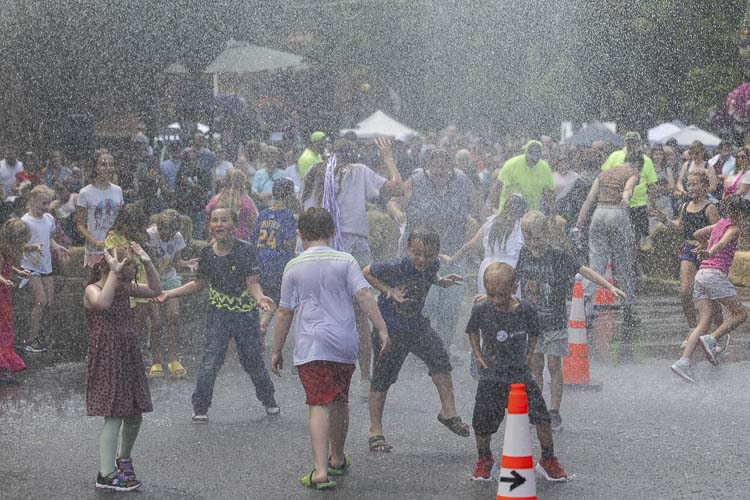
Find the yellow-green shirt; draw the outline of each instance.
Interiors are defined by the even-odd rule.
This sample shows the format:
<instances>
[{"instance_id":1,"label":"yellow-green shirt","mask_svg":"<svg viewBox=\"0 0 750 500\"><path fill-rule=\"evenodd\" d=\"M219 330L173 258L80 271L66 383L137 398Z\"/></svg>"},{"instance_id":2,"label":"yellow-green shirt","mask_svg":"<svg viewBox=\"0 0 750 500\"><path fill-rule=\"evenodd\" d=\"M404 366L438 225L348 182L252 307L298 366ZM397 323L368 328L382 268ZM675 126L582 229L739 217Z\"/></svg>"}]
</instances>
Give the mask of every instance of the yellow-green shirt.
<instances>
[{"instance_id":1,"label":"yellow-green shirt","mask_svg":"<svg viewBox=\"0 0 750 500\"><path fill-rule=\"evenodd\" d=\"M323 161L321 156L310 148L306 148L302 153L298 159L297 163L300 177L300 181L302 181L312 166Z\"/></svg>"},{"instance_id":2,"label":"yellow-green shirt","mask_svg":"<svg viewBox=\"0 0 750 500\"><path fill-rule=\"evenodd\" d=\"M640 174L640 180L633 192L630 202L630 207L635 208L647 205L647 194L648 186L657 183L657 178L652 160L648 156L643 154L644 164ZM626 150L622 149L612 153L601 167L602 172L610 169L625 163L626 155Z\"/></svg>"},{"instance_id":3,"label":"yellow-green shirt","mask_svg":"<svg viewBox=\"0 0 750 500\"><path fill-rule=\"evenodd\" d=\"M503 184L498 210L502 210L509 197L515 193L521 194L526 202L529 210L540 210L540 197L545 189L554 191L554 184L550 167L544 160L540 160L531 168L527 167L525 155L518 155L506 161L498 175L498 180Z\"/></svg>"}]
</instances>

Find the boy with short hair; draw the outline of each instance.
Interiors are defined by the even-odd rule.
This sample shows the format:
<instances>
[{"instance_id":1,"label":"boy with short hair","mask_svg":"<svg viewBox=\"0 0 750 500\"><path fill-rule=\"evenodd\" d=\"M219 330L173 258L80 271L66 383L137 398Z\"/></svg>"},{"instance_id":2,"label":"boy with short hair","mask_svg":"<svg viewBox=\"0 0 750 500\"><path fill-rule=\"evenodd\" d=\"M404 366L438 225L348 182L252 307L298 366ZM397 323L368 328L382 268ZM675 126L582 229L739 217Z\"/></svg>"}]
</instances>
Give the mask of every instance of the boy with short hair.
<instances>
[{"instance_id":1,"label":"boy with short hair","mask_svg":"<svg viewBox=\"0 0 750 500\"><path fill-rule=\"evenodd\" d=\"M451 274L442 278L438 278L440 241L439 234L433 229L425 226L413 228L408 237L405 257L392 261L372 264L363 269L364 276L371 285L381 292L377 304L387 324L392 343L391 351L375 360L368 399L370 417L369 446L371 451L389 452L393 447L385 440L382 428L382 416L388 389L397 380L399 372L408 354L412 353L425 362L440 397L441 409L437 417L439 421L453 432L463 437L469 437L469 428L456 413L453 385L451 374L452 368L446 348L438 335L432 328L429 321L421 312L430 286L435 285L445 288L456 285L464 279L460 276ZM380 342L373 332L373 348L377 350Z\"/></svg>"},{"instance_id":2,"label":"boy with short hair","mask_svg":"<svg viewBox=\"0 0 750 500\"><path fill-rule=\"evenodd\" d=\"M550 236L549 221L540 211L530 211L521 219L521 228L524 238L524 246L521 250L516 268L516 274L520 281L522 297L533 304L538 314L541 336L533 352L533 373L538 386L543 389L543 375L545 364L545 354L550 377L550 413L552 429L557 430L562 427L562 419L559 413L563 391L562 358L568 355L568 340L566 302L572 290L571 284L577 274L610 291L617 297L627 298L626 294L593 270L583 265L572 255L564 250L550 247Z\"/></svg>"},{"instance_id":3,"label":"boy with short hair","mask_svg":"<svg viewBox=\"0 0 750 500\"><path fill-rule=\"evenodd\" d=\"M305 250L286 265L282 280L280 306L277 313L272 352L272 371L279 376L283 367L282 351L294 317L295 325L294 363L305 391L309 412L311 441L314 469L299 479L303 486L319 490L331 489L338 485L328 476L340 476L347 472L351 461L343 452L348 430L348 401L349 387L359 348L359 338L356 330L353 303L355 299L379 333L380 355L388 351L390 343L387 329L370 289L354 257L349 254L331 249L327 244L334 234L334 223L330 214L322 208L310 208L299 217L297 232Z\"/></svg>"},{"instance_id":4,"label":"boy with short hair","mask_svg":"<svg viewBox=\"0 0 750 500\"><path fill-rule=\"evenodd\" d=\"M496 433L503 419L512 382L525 384L528 400L530 422L535 425L542 452L542 456L535 469L549 481L564 481L569 478L555 456L549 414L540 389L535 382L530 370L534 351L540 331L537 313L530 303L518 299L513 295L518 286L518 280L512 267L504 263L492 263L484 272L484 283L487 294L485 299L474 306L466 329L479 370L479 382L477 389L472 424L475 434L478 456L472 476L473 480L490 481L494 460L490 447L492 434Z\"/></svg>"}]
</instances>

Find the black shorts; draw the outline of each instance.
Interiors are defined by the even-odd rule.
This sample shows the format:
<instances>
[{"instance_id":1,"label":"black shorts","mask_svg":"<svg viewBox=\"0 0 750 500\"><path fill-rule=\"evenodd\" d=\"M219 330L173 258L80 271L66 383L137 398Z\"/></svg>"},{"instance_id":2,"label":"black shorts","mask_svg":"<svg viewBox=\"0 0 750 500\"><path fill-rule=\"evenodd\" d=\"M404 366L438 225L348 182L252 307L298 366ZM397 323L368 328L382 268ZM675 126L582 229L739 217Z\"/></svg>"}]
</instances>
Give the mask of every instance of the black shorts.
<instances>
[{"instance_id":1,"label":"black shorts","mask_svg":"<svg viewBox=\"0 0 750 500\"><path fill-rule=\"evenodd\" d=\"M376 330L372 334L372 342L374 357L371 390L375 392L384 392L397 381L400 370L408 354L412 353L420 359L427 365L429 375L440 373L449 373L452 369L448 354L440 338L427 321L426 324L416 329L407 331L391 330L389 325L389 333L391 344L391 350L379 357L380 340Z\"/></svg>"},{"instance_id":2,"label":"black shorts","mask_svg":"<svg viewBox=\"0 0 750 500\"><path fill-rule=\"evenodd\" d=\"M629 214L634 237L636 242L639 242L641 238L648 236L649 232L649 228L648 211L646 206L629 208Z\"/></svg>"},{"instance_id":3,"label":"black shorts","mask_svg":"<svg viewBox=\"0 0 750 500\"><path fill-rule=\"evenodd\" d=\"M492 434L496 433L505 415L511 383L483 380L479 380L475 400L472 423L475 434ZM525 384L527 396L530 422L535 425L545 423L550 424L550 417L541 391L530 375Z\"/></svg>"}]
</instances>

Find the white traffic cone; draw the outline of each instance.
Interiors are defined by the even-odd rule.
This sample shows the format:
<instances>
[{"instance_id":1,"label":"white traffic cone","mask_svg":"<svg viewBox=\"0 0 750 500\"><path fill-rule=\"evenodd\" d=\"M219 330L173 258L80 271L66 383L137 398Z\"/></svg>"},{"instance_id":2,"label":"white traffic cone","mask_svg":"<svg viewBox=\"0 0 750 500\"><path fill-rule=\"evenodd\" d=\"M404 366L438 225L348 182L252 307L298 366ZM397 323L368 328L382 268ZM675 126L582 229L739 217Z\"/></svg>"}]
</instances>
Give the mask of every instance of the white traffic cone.
<instances>
[{"instance_id":1,"label":"white traffic cone","mask_svg":"<svg viewBox=\"0 0 750 500\"><path fill-rule=\"evenodd\" d=\"M536 499L535 475L532 453L527 397L524 384L511 384L505 421L505 429L503 447L503 454L501 459L496 500L515 499L521 498L527 500Z\"/></svg>"}]
</instances>

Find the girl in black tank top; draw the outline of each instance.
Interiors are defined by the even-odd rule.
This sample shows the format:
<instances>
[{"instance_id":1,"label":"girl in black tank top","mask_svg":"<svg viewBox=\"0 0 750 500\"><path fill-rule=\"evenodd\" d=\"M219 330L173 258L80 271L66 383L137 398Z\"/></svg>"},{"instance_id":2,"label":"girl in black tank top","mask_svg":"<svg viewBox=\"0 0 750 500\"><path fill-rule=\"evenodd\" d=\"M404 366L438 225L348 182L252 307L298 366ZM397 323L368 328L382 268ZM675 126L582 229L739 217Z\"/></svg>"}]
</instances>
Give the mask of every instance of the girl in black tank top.
<instances>
[{"instance_id":1,"label":"girl in black tank top","mask_svg":"<svg viewBox=\"0 0 750 500\"><path fill-rule=\"evenodd\" d=\"M712 205L710 202L706 202L698 212L690 212L687 210L688 202L682 204L679 211L683 233L683 239L688 240L694 240L693 234L698 230L711 224L706 213L707 208Z\"/></svg>"}]
</instances>

